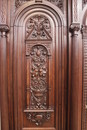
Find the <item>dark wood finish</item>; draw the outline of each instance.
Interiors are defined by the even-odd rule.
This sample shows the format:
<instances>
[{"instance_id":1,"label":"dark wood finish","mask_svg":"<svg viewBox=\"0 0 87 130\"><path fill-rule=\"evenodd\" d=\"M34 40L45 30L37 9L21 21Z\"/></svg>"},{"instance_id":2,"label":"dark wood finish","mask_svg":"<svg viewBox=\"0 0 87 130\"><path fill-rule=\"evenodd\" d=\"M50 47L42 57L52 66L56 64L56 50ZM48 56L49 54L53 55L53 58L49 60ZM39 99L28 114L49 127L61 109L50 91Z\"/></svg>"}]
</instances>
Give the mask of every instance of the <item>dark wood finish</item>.
<instances>
[{"instance_id":1,"label":"dark wood finish","mask_svg":"<svg viewBox=\"0 0 87 130\"><path fill-rule=\"evenodd\" d=\"M81 130L82 125L81 120L81 112L84 110L81 110L82 104L82 42L81 25L86 23L86 13L87 5L86 7L87 0L79 0L79 2L76 0L34 0L0 0L0 34L1 36L1 32L6 34L4 37L0 36L0 87L2 100L2 130L22 130L20 129L27 130ZM9 31L7 34L7 29L2 27L4 23L4 27L9 27ZM82 14L82 18L78 17ZM83 97L84 99L84 92Z\"/></svg>"}]
</instances>

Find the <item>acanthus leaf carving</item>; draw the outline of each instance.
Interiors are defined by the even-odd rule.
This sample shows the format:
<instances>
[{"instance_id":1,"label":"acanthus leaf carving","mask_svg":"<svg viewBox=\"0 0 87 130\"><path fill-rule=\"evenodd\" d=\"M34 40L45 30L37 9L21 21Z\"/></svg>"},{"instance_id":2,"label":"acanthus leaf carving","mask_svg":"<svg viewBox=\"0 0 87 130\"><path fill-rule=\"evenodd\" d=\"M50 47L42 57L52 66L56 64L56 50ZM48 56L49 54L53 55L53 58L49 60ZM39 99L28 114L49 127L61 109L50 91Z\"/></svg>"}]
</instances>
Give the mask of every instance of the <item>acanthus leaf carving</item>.
<instances>
[{"instance_id":1,"label":"acanthus leaf carving","mask_svg":"<svg viewBox=\"0 0 87 130\"><path fill-rule=\"evenodd\" d=\"M58 9L59 7L62 12L63 12L63 7L64 9L63 5L64 7L64 0L46 0L52 3L58 7ZM17 8L21 6L23 4L29 1L32 1L30 0L16 0L15 3L15 7ZM36 0L36 2L42 2L42 0Z\"/></svg>"},{"instance_id":2,"label":"acanthus leaf carving","mask_svg":"<svg viewBox=\"0 0 87 130\"><path fill-rule=\"evenodd\" d=\"M38 126L42 125L45 120L47 121L51 118L51 114L47 112L43 112L45 113L41 112L37 113L38 112L30 112L25 115L27 115L27 119L33 122Z\"/></svg>"},{"instance_id":3,"label":"acanthus leaf carving","mask_svg":"<svg viewBox=\"0 0 87 130\"><path fill-rule=\"evenodd\" d=\"M48 89L47 82L47 72L48 74L47 70L48 64L46 63L48 63L47 59L48 61L47 54L47 50L45 49L46 48L40 45L37 45L33 47L30 53L31 57L31 73L30 71L31 75L31 84L30 88L31 92L30 107L30 109L46 109L47 107L47 93Z\"/></svg>"},{"instance_id":4,"label":"acanthus leaf carving","mask_svg":"<svg viewBox=\"0 0 87 130\"><path fill-rule=\"evenodd\" d=\"M52 40L51 35L51 26L49 21L48 18L44 17L46 16L40 15L36 15L34 16L28 19L30 20L27 21L26 28L26 40Z\"/></svg>"}]
</instances>

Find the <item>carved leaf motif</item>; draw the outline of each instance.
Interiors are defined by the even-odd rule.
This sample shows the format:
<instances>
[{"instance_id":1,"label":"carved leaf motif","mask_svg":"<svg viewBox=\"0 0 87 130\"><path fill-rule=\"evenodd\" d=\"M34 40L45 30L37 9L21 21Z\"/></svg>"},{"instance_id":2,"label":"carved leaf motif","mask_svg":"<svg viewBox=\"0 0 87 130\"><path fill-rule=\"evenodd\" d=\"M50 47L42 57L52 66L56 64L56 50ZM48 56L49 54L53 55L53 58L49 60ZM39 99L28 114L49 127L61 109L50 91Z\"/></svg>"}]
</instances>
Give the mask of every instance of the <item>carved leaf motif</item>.
<instances>
[{"instance_id":1,"label":"carved leaf motif","mask_svg":"<svg viewBox=\"0 0 87 130\"><path fill-rule=\"evenodd\" d=\"M49 21L45 16L41 15L36 15L34 16L28 19L30 20L27 21L26 28L26 40L37 40L35 39L42 40L51 40L52 39L51 36L51 26Z\"/></svg>"},{"instance_id":2,"label":"carved leaf motif","mask_svg":"<svg viewBox=\"0 0 87 130\"><path fill-rule=\"evenodd\" d=\"M61 9L62 12L63 10L63 2L64 4L63 0L46 0L52 3L57 6L57 7Z\"/></svg>"},{"instance_id":3,"label":"carved leaf motif","mask_svg":"<svg viewBox=\"0 0 87 130\"><path fill-rule=\"evenodd\" d=\"M64 1L62 0L46 0L52 3L62 10L63 12L63 7L64 3L63 5ZM32 1L30 0L16 0L15 4L16 8L17 8L23 4L24 3L28 1ZM85 1L86 0L84 0L84 1Z\"/></svg>"},{"instance_id":4,"label":"carved leaf motif","mask_svg":"<svg viewBox=\"0 0 87 130\"><path fill-rule=\"evenodd\" d=\"M28 119L36 124L37 126L42 125L42 124L45 120L49 120L50 118L50 113L45 112L43 113L27 113L27 119Z\"/></svg>"},{"instance_id":5,"label":"carved leaf motif","mask_svg":"<svg viewBox=\"0 0 87 130\"><path fill-rule=\"evenodd\" d=\"M47 51L45 47L41 45L36 45L34 46L33 46L30 53L31 59L31 88L30 86L31 92L31 96L30 105L30 109L46 109L47 107L47 88L48 90L47 86L48 88L47 83L47 77L48 69L47 71L48 64L48 60Z\"/></svg>"}]
</instances>

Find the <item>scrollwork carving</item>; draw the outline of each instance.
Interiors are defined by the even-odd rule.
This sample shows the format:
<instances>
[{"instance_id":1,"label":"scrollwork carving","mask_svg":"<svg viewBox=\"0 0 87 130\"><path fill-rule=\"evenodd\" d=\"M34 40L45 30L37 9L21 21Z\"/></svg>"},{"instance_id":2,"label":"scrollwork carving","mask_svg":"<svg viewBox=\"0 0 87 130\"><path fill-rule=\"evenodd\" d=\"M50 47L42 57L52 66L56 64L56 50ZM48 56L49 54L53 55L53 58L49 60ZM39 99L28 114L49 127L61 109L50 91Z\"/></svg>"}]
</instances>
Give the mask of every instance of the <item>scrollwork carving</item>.
<instances>
[{"instance_id":1,"label":"scrollwork carving","mask_svg":"<svg viewBox=\"0 0 87 130\"><path fill-rule=\"evenodd\" d=\"M27 119L33 122L38 126L42 125L42 123L46 120L47 121L51 118L51 114L47 112L42 113L44 112L40 113L42 112L39 113L35 112L30 112L25 115L27 115Z\"/></svg>"},{"instance_id":2,"label":"scrollwork carving","mask_svg":"<svg viewBox=\"0 0 87 130\"><path fill-rule=\"evenodd\" d=\"M26 24L26 40L52 40L51 35L51 26L49 21L48 18L44 17L46 16L40 15L36 15L30 18L29 19Z\"/></svg>"},{"instance_id":3,"label":"scrollwork carving","mask_svg":"<svg viewBox=\"0 0 87 130\"><path fill-rule=\"evenodd\" d=\"M46 0L52 3L58 7L58 9L59 7L62 12L63 12L63 7L64 9L63 5L64 7L64 0ZM25 3L29 1L32 1L30 0L16 0L15 2L15 6L16 8L20 7L23 3ZM36 2L42 2L42 0L36 0Z\"/></svg>"},{"instance_id":4,"label":"scrollwork carving","mask_svg":"<svg viewBox=\"0 0 87 130\"><path fill-rule=\"evenodd\" d=\"M31 83L30 89L31 93L30 105L30 109L47 109L47 94L48 88L47 81L47 77L48 69L47 71L48 64L47 51L45 47L41 45L37 45L35 46L31 49L31 50L30 54L31 58Z\"/></svg>"},{"instance_id":5,"label":"scrollwork carving","mask_svg":"<svg viewBox=\"0 0 87 130\"><path fill-rule=\"evenodd\" d=\"M63 10L64 6L63 8L64 1L62 0L46 0L52 3L58 7L58 9L59 7L62 12L63 12L64 8Z\"/></svg>"}]
</instances>

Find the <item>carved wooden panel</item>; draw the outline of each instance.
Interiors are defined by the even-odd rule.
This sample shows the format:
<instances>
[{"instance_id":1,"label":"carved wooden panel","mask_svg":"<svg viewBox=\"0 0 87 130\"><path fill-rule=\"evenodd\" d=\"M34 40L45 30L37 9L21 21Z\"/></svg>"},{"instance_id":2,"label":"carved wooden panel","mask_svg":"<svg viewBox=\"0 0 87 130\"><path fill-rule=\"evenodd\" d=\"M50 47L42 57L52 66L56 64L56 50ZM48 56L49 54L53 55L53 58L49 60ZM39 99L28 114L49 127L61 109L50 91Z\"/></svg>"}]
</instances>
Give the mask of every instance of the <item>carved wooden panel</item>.
<instances>
[{"instance_id":1,"label":"carved wooden panel","mask_svg":"<svg viewBox=\"0 0 87 130\"><path fill-rule=\"evenodd\" d=\"M51 26L49 20L44 16L38 15L36 15L34 16L27 21L26 28L26 40L30 40L28 41L33 40L44 40L49 41L47 40L52 40L51 35Z\"/></svg>"},{"instance_id":2,"label":"carved wooden panel","mask_svg":"<svg viewBox=\"0 0 87 130\"><path fill-rule=\"evenodd\" d=\"M51 25L49 20L43 15L34 15L27 20L26 25L26 30L25 28L26 34L26 38L25 36L26 42L26 60L27 64L26 65L27 71L26 75L27 79L26 93L26 109L23 111L26 113L26 117L30 122L31 120L31 124L34 123L38 126L44 124L44 122L49 121L54 114L54 104L50 101L51 97L50 98L50 93L52 93L53 87L54 86L50 86L49 82L50 80L49 75L51 70L50 69L52 57L52 50L51 52L52 46L52 40Z\"/></svg>"},{"instance_id":3,"label":"carved wooden panel","mask_svg":"<svg viewBox=\"0 0 87 130\"><path fill-rule=\"evenodd\" d=\"M83 28L83 101L82 114L82 130L86 130L87 128L87 28L85 25Z\"/></svg>"},{"instance_id":4,"label":"carved wooden panel","mask_svg":"<svg viewBox=\"0 0 87 130\"><path fill-rule=\"evenodd\" d=\"M57 7L61 9L62 13L63 12L64 6L64 0L46 0L52 3L57 6ZM27 2L28 1L32 1L30 0L16 0L15 3L16 8L20 7L22 4Z\"/></svg>"}]
</instances>

